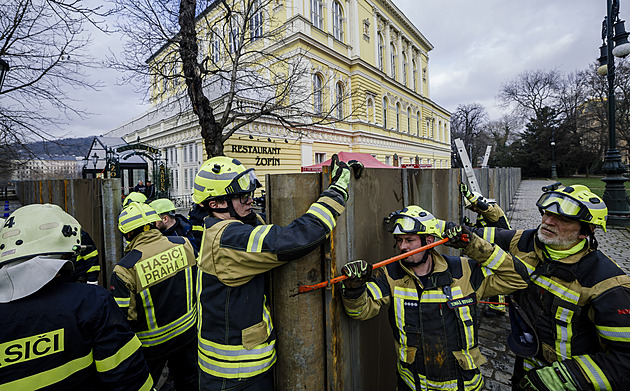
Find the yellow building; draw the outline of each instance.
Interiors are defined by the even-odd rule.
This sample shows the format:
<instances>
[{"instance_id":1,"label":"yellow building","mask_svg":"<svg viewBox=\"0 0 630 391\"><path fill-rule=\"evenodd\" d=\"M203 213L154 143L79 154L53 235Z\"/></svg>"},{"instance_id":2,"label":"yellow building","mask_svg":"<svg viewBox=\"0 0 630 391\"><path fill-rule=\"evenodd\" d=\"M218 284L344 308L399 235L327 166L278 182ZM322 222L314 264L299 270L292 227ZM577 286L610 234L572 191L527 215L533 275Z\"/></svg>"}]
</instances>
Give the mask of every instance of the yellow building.
<instances>
[{"instance_id":1,"label":"yellow building","mask_svg":"<svg viewBox=\"0 0 630 391\"><path fill-rule=\"evenodd\" d=\"M388 165L417 164L431 164L433 168L450 168L450 113L429 98L429 52L434 47L391 0L274 0L270 11L285 33L282 46L268 46L279 51L301 51L309 62L310 71L304 84L312 95L313 112L324 111L334 106L334 115L345 120L328 125L311 126L294 133L271 118L263 117L237 131L225 144L224 154L238 159L248 167L254 167L261 180L268 173L300 172L301 167L323 162L339 151L369 153ZM109 132L106 136L120 136L130 143L139 139L164 151L171 169L171 195L182 196L191 194L195 174L205 158L197 117L190 111L182 114L176 98L158 94L165 90L182 91L183 84L157 77L152 81L154 107L143 115ZM220 58L220 48L211 38L199 40L201 53ZM221 18L220 2L215 2L204 14L204 18ZM215 106L215 116L221 116L220 94L208 94ZM167 51L163 48L149 60L156 64L165 59ZM352 91L352 98L337 106L334 100L347 91ZM199 37L211 36L199 25ZM188 99L185 94L178 99Z\"/></svg>"}]
</instances>

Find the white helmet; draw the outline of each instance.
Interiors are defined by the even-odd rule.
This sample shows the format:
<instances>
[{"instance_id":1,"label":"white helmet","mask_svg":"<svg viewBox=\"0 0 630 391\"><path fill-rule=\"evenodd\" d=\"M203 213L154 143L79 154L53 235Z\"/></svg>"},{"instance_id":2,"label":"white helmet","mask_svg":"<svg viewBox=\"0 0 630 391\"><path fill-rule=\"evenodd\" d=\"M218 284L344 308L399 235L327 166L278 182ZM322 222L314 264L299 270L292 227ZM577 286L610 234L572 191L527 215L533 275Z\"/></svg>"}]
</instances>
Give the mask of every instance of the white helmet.
<instances>
[{"instance_id":1,"label":"white helmet","mask_svg":"<svg viewBox=\"0 0 630 391\"><path fill-rule=\"evenodd\" d=\"M51 204L32 204L20 208L13 212L5 222L0 230L0 302L7 302L27 296L37 291L55 277L64 266L72 267L71 256L77 253L78 247L81 243L81 227L77 220L62 210L59 206Z\"/></svg>"}]
</instances>

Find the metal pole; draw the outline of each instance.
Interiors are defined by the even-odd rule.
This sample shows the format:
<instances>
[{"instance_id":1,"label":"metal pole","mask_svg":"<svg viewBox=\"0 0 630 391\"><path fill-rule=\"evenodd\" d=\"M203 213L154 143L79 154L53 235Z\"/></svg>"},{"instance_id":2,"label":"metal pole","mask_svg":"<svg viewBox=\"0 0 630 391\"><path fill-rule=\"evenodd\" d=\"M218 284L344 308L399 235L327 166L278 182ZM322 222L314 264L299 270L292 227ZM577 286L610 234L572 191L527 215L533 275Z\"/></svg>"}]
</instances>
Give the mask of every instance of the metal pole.
<instances>
[{"instance_id":1,"label":"metal pole","mask_svg":"<svg viewBox=\"0 0 630 391\"><path fill-rule=\"evenodd\" d=\"M613 25L616 21L617 15L613 15L612 8L612 0L607 0L607 18L606 29L607 51L607 67L608 89L609 148L606 153L602 169L606 176L601 180L605 182L605 190L603 195L603 199L607 206L609 211L608 224L615 226L630 226L630 206L625 188L625 184L626 178L622 175L625 171L625 167L621 160L621 156L616 145L615 122L615 105L614 84L615 72L614 57L612 52L614 44L613 33Z\"/></svg>"}]
</instances>

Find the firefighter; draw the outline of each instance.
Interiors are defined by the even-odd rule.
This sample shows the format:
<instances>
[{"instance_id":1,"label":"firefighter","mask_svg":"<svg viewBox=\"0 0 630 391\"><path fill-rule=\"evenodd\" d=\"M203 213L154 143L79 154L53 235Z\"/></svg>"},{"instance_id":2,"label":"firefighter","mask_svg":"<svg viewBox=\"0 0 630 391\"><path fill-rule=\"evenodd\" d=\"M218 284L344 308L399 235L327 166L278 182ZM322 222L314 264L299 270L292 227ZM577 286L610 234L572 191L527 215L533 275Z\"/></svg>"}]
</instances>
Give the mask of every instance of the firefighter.
<instances>
[{"instance_id":1,"label":"firefighter","mask_svg":"<svg viewBox=\"0 0 630 391\"><path fill-rule=\"evenodd\" d=\"M75 280L79 282L84 282L90 284L98 284L98 280L101 269L99 259L99 254L95 244L92 238L83 228L81 231L81 242L82 248L76 258L73 274Z\"/></svg>"},{"instance_id":2,"label":"firefighter","mask_svg":"<svg viewBox=\"0 0 630 391\"><path fill-rule=\"evenodd\" d=\"M502 208L497 205L495 200L485 198L479 193L475 192L471 192L465 184L461 182L460 187L460 191L465 200L466 208L473 211L478 215L474 225L465 222L464 224L473 226L477 228L494 227L494 228L511 229L509 222ZM487 317L492 317L503 316L506 312L506 305L497 303L505 303L506 299L504 295L497 295L487 300L492 303L483 311L483 315Z\"/></svg>"},{"instance_id":3,"label":"firefighter","mask_svg":"<svg viewBox=\"0 0 630 391\"><path fill-rule=\"evenodd\" d=\"M0 317L2 324L0 331L0 390L33 390L38 389L79 390L105 389L110 390L152 390L153 382L140 348L141 343L129 327L112 296L102 287L76 283L72 279L73 260L81 243L81 228L78 222L58 206L50 204L34 204L19 208L8 218L0 231Z\"/></svg>"},{"instance_id":4,"label":"firefighter","mask_svg":"<svg viewBox=\"0 0 630 391\"><path fill-rule=\"evenodd\" d=\"M148 204L132 202L120 213L118 227L129 243L125 249L125 255L114 268L111 278L111 292L142 343L142 349L154 379L159 379L167 360L169 371L178 390L196 390L198 386L198 373L196 359L196 311L194 285L196 274L194 251L188 240L182 237L165 237L155 227L155 223L160 220L156 212Z\"/></svg>"},{"instance_id":5,"label":"firefighter","mask_svg":"<svg viewBox=\"0 0 630 391\"><path fill-rule=\"evenodd\" d=\"M133 191L128 194L124 199L122 203L122 207L124 208L130 204L132 202L134 202L145 203L147 199L146 195L140 192Z\"/></svg>"},{"instance_id":6,"label":"firefighter","mask_svg":"<svg viewBox=\"0 0 630 391\"><path fill-rule=\"evenodd\" d=\"M188 219L180 214L176 214L176 208L172 201L166 198L161 198L151 202L149 205L157 212L161 220L156 222L156 227L161 231L164 236L180 236L188 238L197 254L198 246L193 235L192 226Z\"/></svg>"},{"instance_id":7,"label":"firefighter","mask_svg":"<svg viewBox=\"0 0 630 391\"><path fill-rule=\"evenodd\" d=\"M510 335L507 342L517 356L512 383L515 390L630 390L630 319L627 308L630 301L630 279L614 261L597 249L595 228L600 227L606 232L607 207L601 198L582 185L563 186L557 184L545 188L536 204L542 215L541 224L534 230L497 230L493 236L494 243L523 261L529 272L531 282L527 289L516 292L514 298L534 332L528 333L537 337L528 342L527 335Z\"/></svg>"},{"instance_id":8,"label":"firefighter","mask_svg":"<svg viewBox=\"0 0 630 391\"><path fill-rule=\"evenodd\" d=\"M412 205L389 215L387 230L394 235L397 248L403 253L419 248L445 236L450 238L448 245L462 249L469 258L443 255L431 248L379 269L371 276L372 266L363 260L349 261L340 271L350 279L344 281L342 288L342 299L347 314L354 319L365 320L377 316L382 306L388 306L389 321L394 335L398 365L398 390L482 390L483 382L480 366L486 362L478 347L478 299L499 293L506 293L527 286L527 273L524 265L499 248L470 233L465 226L453 226L442 235L446 222L437 219L429 212L418 206Z\"/></svg>"},{"instance_id":9,"label":"firefighter","mask_svg":"<svg viewBox=\"0 0 630 391\"><path fill-rule=\"evenodd\" d=\"M246 169L238 160L223 156L208 159L201 167L195 179L193 201L207 211L203 241L198 259L199 275L198 286L200 390L273 390L273 382L271 369L276 360L276 336L266 298L264 272L305 255L319 246L334 228L337 218L345 208L350 172L346 164L335 159L331 169L333 176L331 185L309 209L306 213L285 227L265 224L252 210L253 194L260 184L252 169Z\"/></svg>"}]
</instances>

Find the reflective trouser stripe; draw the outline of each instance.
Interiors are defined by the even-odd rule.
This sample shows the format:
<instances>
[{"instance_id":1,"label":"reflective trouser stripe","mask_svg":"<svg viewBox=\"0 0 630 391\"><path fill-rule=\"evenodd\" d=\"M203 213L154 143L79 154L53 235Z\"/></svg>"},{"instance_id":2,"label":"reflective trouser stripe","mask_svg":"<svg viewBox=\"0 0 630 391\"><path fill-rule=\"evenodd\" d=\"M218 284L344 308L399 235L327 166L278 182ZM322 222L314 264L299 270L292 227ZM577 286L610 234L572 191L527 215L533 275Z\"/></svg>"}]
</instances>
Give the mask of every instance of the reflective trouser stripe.
<instances>
[{"instance_id":1,"label":"reflective trouser stripe","mask_svg":"<svg viewBox=\"0 0 630 391\"><path fill-rule=\"evenodd\" d=\"M335 226L336 222L334 216L330 210L322 205L317 203L313 203L309 208L306 213L314 215L328 227L328 232L331 232Z\"/></svg>"},{"instance_id":2,"label":"reflective trouser stripe","mask_svg":"<svg viewBox=\"0 0 630 391\"><path fill-rule=\"evenodd\" d=\"M199 350L198 361L200 369L209 374L218 377L236 379L253 377L268 370L276 362L275 340L268 344L262 344L250 350L245 349L241 346L221 345L199 338Z\"/></svg>"},{"instance_id":3,"label":"reflective trouser stripe","mask_svg":"<svg viewBox=\"0 0 630 391\"><path fill-rule=\"evenodd\" d=\"M572 359L579 364L581 368L586 374L590 380L593 386L596 391L605 390L610 390L612 391L612 387L610 383L599 366L592 360L590 356L586 355L572 357L574 358Z\"/></svg>"},{"instance_id":4,"label":"reflective trouser stripe","mask_svg":"<svg viewBox=\"0 0 630 391\"><path fill-rule=\"evenodd\" d=\"M117 367L118 365L131 356L142 346L138 338L134 335L132 339L122 347L114 354L108 357L101 360L95 360L95 365L98 372L106 372L111 370Z\"/></svg>"},{"instance_id":5,"label":"reflective trouser stripe","mask_svg":"<svg viewBox=\"0 0 630 391\"><path fill-rule=\"evenodd\" d=\"M176 320L164 326L151 330L137 333L138 336L144 347L147 347L161 344L185 332L195 325L196 317L196 309L188 312L184 315Z\"/></svg>"},{"instance_id":6,"label":"reflective trouser stripe","mask_svg":"<svg viewBox=\"0 0 630 391\"><path fill-rule=\"evenodd\" d=\"M52 369L42 372L20 379L0 385L0 391L33 390L44 388L59 382L65 379L73 374L89 367L94 362L91 350L90 353L83 357L78 358Z\"/></svg>"}]
</instances>

